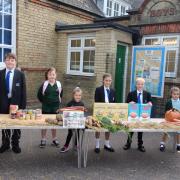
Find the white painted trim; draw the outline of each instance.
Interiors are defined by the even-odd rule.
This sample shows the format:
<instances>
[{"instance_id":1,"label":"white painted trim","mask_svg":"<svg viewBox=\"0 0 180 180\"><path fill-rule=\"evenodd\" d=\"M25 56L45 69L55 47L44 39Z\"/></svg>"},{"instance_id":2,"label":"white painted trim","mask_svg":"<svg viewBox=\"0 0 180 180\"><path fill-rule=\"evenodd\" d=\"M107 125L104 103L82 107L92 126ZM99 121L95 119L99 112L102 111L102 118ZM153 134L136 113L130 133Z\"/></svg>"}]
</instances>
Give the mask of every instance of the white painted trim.
<instances>
[{"instance_id":1,"label":"white painted trim","mask_svg":"<svg viewBox=\"0 0 180 180\"><path fill-rule=\"evenodd\" d=\"M12 0L12 44L13 48L12 46L12 52L16 54L16 0Z\"/></svg>"}]
</instances>

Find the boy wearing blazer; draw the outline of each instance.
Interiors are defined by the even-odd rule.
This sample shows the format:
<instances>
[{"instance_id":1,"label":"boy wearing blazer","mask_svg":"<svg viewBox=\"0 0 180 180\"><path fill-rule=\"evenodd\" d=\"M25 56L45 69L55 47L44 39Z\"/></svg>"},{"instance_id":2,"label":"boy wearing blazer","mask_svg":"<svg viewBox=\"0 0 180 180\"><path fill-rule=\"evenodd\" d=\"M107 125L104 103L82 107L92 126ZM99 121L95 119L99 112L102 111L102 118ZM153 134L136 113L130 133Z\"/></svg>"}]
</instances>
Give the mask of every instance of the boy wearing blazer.
<instances>
[{"instance_id":1,"label":"boy wearing blazer","mask_svg":"<svg viewBox=\"0 0 180 180\"><path fill-rule=\"evenodd\" d=\"M5 62L6 68L0 71L0 114L8 114L10 105L18 105L19 109L25 109L26 107L26 86L25 77L24 73L23 73L17 69L16 68L16 58L15 54L11 53L8 53L5 57ZM10 149L10 137L11 139L12 150L16 153L20 153L21 152L21 148L19 146L19 140L21 135L21 131L19 129L15 129L11 131L10 129L5 129L3 130L2 131L2 145L0 148L0 153L2 153Z\"/></svg>"},{"instance_id":2,"label":"boy wearing blazer","mask_svg":"<svg viewBox=\"0 0 180 180\"><path fill-rule=\"evenodd\" d=\"M142 78L137 78L136 83L136 90L129 93L127 97L127 103L139 103L148 104L152 106L152 102L151 95L150 93L144 90L143 90L145 82L146 81ZM142 138L143 134L142 132L138 132L138 150L142 152L145 152L145 149L143 145L143 142ZM133 132L130 132L130 137L128 137L126 145L122 148L125 150L127 150L131 148L131 147Z\"/></svg>"},{"instance_id":3,"label":"boy wearing blazer","mask_svg":"<svg viewBox=\"0 0 180 180\"><path fill-rule=\"evenodd\" d=\"M111 88L110 87L112 82L112 78L111 74L104 74L103 79L103 85L97 88L96 87L95 94L95 102L112 103L116 102L115 101L115 91ZM110 135L109 131L108 133L107 131L105 134L105 143L104 148L105 150L110 152L114 152L114 150L111 146L109 141ZM95 133L96 141L96 146L94 151L96 152L94 153L100 153L100 133L98 132Z\"/></svg>"}]
</instances>

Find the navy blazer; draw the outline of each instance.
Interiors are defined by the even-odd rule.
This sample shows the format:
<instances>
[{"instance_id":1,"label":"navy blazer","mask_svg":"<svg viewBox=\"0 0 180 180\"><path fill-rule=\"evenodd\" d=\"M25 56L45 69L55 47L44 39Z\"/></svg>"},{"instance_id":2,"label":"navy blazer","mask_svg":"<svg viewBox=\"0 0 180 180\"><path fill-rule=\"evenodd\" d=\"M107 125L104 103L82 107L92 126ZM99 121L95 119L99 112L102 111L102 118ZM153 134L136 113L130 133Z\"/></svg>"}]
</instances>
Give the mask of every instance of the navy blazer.
<instances>
[{"instance_id":1,"label":"navy blazer","mask_svg":"<svg viewBox=\"0 0 180 180\"><path fill-rule=\"evenodd\" d=\"M95 97L94 95L95 102L105 102L105 101L104 86L99 86L101 87L97 87L95 91ZM115 101L115 91L111 88L110 88L109 103L114 103Z\"/></svg>"},{"instance_id":2,"label":"navy blazer","mask_svg":"<svg viewBox=\"0 0 180 180\"><path fill-rule=\"evenodd\" d=\"M137 90L133 91L128 94L126 102L128 103L132 101L136 103L138 102L137 94ZM149 102L152 102L151 94L148 92L143 90L143 103L145 104Z\"/></svg>"},{"instance_id":3,"label":"navy blazer","mask_svg":"<svg viewBox=\"0 0 180 180\"><path fill-rule=\"evenodd\" d=\"M26 107L26 84L25 77L24 73L16 69L14 71L13 83L12 88L12 94L11 101L9 102L6 90L6 84L5 79L6 69L4 69L0 71L0 113L8 113L9 111L9 103L14 105L18 105L20 109L25 109Z\"/></svg>"}]
</instances>

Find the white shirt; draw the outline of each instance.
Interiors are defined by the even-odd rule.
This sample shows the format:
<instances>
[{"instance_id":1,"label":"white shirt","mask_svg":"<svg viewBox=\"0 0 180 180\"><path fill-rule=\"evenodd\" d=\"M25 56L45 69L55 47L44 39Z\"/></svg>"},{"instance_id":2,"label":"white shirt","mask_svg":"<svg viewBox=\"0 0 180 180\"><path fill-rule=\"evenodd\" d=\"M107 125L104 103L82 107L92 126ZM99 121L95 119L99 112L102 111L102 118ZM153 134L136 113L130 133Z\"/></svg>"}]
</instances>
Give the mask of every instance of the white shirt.
<instances>
[{"instance_id":1,"label":"white shirt","mask_svg":"<svg viewBox=\"0 0 180 180\"><path fill-rule=\"evenodd\" d=\"M140 92L141 93L140 100L141 100L141 104L143 104L143 91L138 91L137 89L137 98Z\"/></svg>"},{"instance_id":2,"label":"white shirt","mask_svg":"<svg viewBox=\"0 0 180 180\"><path fill-rule=\"evenodd\" d=\"M104 86L104 90L105 98L105 103L109 103L109 100L107 90L108 88L109 90L111 89Z\"/></svg>"},{"instance_id":3,"label":"white shirt","mask_svg":"<svg viewBox=\"0 0 180 180\"><path fill-rule=\"evenodd\" d=\"M13 83L14 73L14 69L10 70L6 68L6 73L5 78L6 80L6 76L9 71L11 71L9 81L9 89L8 98L11 98L12 96L12 89Z\"/></svg>"}]
</instances>

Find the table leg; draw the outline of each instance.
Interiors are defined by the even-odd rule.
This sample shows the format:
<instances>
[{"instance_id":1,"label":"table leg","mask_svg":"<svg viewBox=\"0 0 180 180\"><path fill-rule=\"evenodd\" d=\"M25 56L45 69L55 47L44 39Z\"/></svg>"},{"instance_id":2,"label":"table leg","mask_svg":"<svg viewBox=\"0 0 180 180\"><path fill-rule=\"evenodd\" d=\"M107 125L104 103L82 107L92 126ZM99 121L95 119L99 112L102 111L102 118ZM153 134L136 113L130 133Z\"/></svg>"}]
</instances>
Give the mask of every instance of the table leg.
<instances>
[{"instance_id":1,"label":"table leg","mask_svg":"<svg viewBox=\"0 0 180 180\"><path fill-rule=\"evenodd\" d=\"M173 151L175 154L176 150L176 139L177 133L175 131L173 134Z\"/></svg>"},{"instance_id":2,"label":"table leg","mask_svg":"<svg viewBox=\"0 0 180 180\"><path fill-rule=\"evenodd\" d=\"M84 162L84 168L88 167L87 166L87 160L88 154L89 140L89 131L88 133L85 129L84 142L84 147L83 145L84 149L84 154L83 158Z\"/></svg>"},{"instance_id":3,"label":"table leg","mask_svg":"<svg viewBox=\"0 0 180 180\"><path fill-rule=\"evenodd\" d=\"M75 132L77 139L77 146L78 160L78 168L81 168L82 156L82 146L83 134L84 134L82 129L77 130L76 128Z\"/></svg>"}]
</instances>

